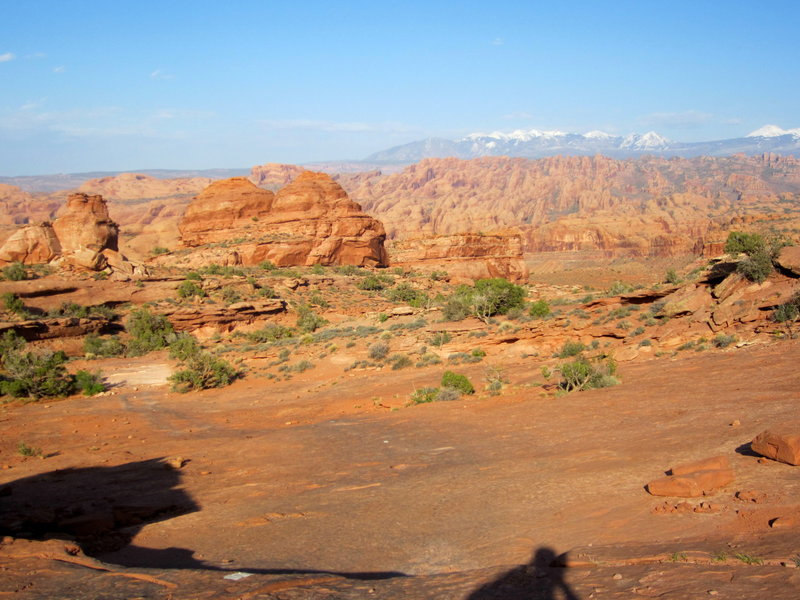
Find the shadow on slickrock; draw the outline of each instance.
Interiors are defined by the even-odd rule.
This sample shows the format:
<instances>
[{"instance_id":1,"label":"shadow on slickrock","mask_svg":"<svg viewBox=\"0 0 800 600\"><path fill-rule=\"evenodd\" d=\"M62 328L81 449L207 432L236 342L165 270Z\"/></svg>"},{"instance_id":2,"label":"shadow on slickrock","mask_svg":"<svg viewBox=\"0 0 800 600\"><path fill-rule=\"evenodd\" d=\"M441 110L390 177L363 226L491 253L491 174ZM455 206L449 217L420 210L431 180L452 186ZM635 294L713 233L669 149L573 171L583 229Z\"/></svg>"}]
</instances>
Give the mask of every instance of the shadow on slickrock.
<instances>
[{"instance_id":1,"label":"shadow on slickrock","mask_svg":"<svg viewBox=\"0 0 800 600\"><path fill-rule=\"evenodd\" d=\"M580 600L563 579L564 568L553 566L556 562L556 554L551 548L543 547L536 550L529 564L520 566L508 571L493 581L483 585L468 595L467 600Z\"/></svg>"}]
</instances>

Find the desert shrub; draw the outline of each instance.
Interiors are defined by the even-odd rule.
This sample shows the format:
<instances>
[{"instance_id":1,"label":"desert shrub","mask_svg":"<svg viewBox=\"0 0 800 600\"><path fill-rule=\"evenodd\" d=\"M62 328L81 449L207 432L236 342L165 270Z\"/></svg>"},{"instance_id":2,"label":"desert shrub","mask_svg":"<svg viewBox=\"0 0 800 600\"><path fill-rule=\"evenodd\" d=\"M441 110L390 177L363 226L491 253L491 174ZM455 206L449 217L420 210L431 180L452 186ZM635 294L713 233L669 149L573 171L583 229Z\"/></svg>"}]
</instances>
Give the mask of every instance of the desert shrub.
<instances>
[{"instance_id":1,"label":"desert shrub","mask_svg":"<svg viewBox=\"0 0 800 600\"><path fill-rule=\"evenodd\" d=\"M86 396L92 396L103 392L106 390L106 386L102 381L102 377L99 372L91 373L85 370L78 370L75 375L75 386Z\"/></svg>"},{"instance_id":2,"label":"desert shrub","mask_svg":"<svg viewBox=\"0 0 800 600\"><path fill-rule=\"evenodd\" d=\"M295 331L291 328L276 324L269 324L260 330L252 332L246 334L246 337L250 340L257 343L264 343L273 342L277 340L294 337Z\"/></svg>"},{"instance_id":3,"label":"desert shrub","mask_svg":"<svg viewBox=\"0 0 800 600\"><path fill-rule=\"evenodd\" d=\"M368 346L368 358L375 360L381 360L385 358L388 354L389 348L388 344L381 342L377 342Z\"/></svg>"},{"instance_id":4,"label":"desert shrub","mask_svg":"<svg viewBox=\"0 0 800 600\"><path fill-rule=\"evenodd\" d=\"M137 356L152 351L162 349L167 347L171 338L174 334L174 330L170 322L163 315L153 314L146 308L132 310L126 323L126 329L132 338L128 345L128 355Z\"/></svg>"},{"instance_id":5,"label":"desert shrub","mask_svg":"<svg viewBox=\"0 0 800 600\"><path fill-rule=\"evenodd\" d=\"M194 390L222 387L230 384L238 374L235 368L226 361L218 358L207 352L201 351L188 358L185 368L176 372L169 378L173 385L173 390L183 393Z\"/></svg>"},{"instance_id":6,"label":"desert shrub","mask_svg":"<svg viewBox=\"0 0 800 600\"><path fill-rule=\"evenodd\" d=\"M434 346L441 348L445 344L451 341L452 337L448 332L437 332L433 334L429 340L429 343Z\"/></svg>"},{"instance_id":7,"label":"desert shrub","mask_svg":"<svg viewBox=\"0 0 800 600\"><path fill-rule=\"evenodd\" d=\"M464 285L459 286L445 305L445 318L452 320L460 320L454 317L462 315L473 315L485 321L492 316L499 314L506 314L509 310L524 307L525 289L502 278L479 279L472 287Z\"/></svg>"},{"instance_id":8,"label":"desert shrub","mask_svg":"<svg viewBox=\"0 0 800 600\"><path fill-rule=\"evenodd\" d=\"M275 271L277 268L275 264L268 260L264 260L258 265L262 270L269 271Z\"/></svg>"},{"instance_id":9,"label":"desert shrub","mask_svg":"<svg viewBox=\"0 0 800 600\"><path fill-rule=\"evenodd\" d=\"M23 302L15 293L3 293L1 297L2 299L4 308L8 311L16 314L22 317L28 317L28 312Z\"/></svg>"},{"instance_id":10,"label":"desert shrub","mask_svg":"<svg viewBox=\"0 0 800 600\"><path fill-rule=\"evenodd\" d=\"M431 353L423 353L418 361L415 366L418 368L435 365L441 364L442 360L435 354Z\"/></svg>"},{"instance_id":11,"label":"desert shrub","mask_svg":"<svg viewBox=\"0 0 800 600\"><path fill-rule=\"evenodd\" d=\"M442 307L443 318L448 321L460 321L466 318L472 314L471 309L465 298L456 296L448 299Z\"/></svg>"},{"instance_id":12,"label":"desert shrub","mask_svg":"<svg viewBox=\"0 0 800 600\"><path fill-rule=\"evenodd\" d=\"M15 262L2 269L2 273L5 279L12 281L21 281L27 279L27 271L23 264L19 262Z\"/></svg>"},{"instance_id":13,"label":"desert shrub","mask_svg":"<svg viewBox=\"0 0 800 600\"><path fill-rule=\"evenodd\" d=\"M0 390L4 394L19 398L26 397L37 399L44 397L56 397L70 395L74 389L74 380L64 366L67 360L66 355L62 352L26 352L16 351L8 353L3 356L3 365L6 372L7 381L0 382Z\"/></svg>"},{"instance_id":14,"label":"desert shrub","mask_svg":"<svg viewBox=\"0 0 800 600\"><path fill-rule=\"evenodd\" d=\"M308 300L309 304L323 309L331 307L329 303L322 295L319 291L314 291L310 296Z\"/></svg>"},{"instance_id":15,"label":"desert shrub","mask_svg":"<svg viewBox=\"0 0 800 600\"><path fill-rule=\"evenodd\" d=\"M262 285L258 287L257 295L264 298L277 298L278 296L276 290L270 286Z\"/></svg>"},{"instance_id":16,"label":"desert shrub","mask_svg":"<svg viewBox=\"0 0 800 600\"><path fill-rule=\"evenodd\" d=\"M582 357L570 363L561 364L560 369L562 379L559 385L564 390L568 392L597 388L609 387L618 384L619 380L614 376L616 372L616 363L610 358L604 361L591 362Z\"/></svg>"},{"instance_id":17,"label":"desert shrub","mask_svg":"<svg viewBox=\"0 0 800 600\"><path fill-rule=\"evenodd\" d=\"M203 289L193 281L187 279L180 284L177 289L177 294L180 298L203 297L207 295Z\"/></svg>"},{"instance_id":18,"label":"desert shrub","mask_svg":"<svg viewBox=\"0 0 800 600\"><path fill-rule=\"evenodd\" d=\"M30 446L20 440L17 447L17 453L25 457L43 457L43 452L41 448L35 447Z\"/></svg>"},{"instance_id":19,"label":"desert shrub","mask_svg":"<svg viewBox=\"0 0 800 600\"><path fill-rule=\"evenodd\" d=\"M185 274L185 279L188 281L202 281L202 277L199 272L194 271L190 271Z\"/></svg>"},{"instance_id":20,"label":"desert shrub","mask_svg":"<svg viewBox=\"0 0 800 600\"><path fill-rule=\"evenodd\" d=\"M455 401L461 398L462 392L455 388L449 387L445 387L438 390L434 400L438 402L443 401Z\"/></svg>"},{"instance_id":21,"label":"desert shrub","mask_svg":"<svg viewBox=\"0 0 800 600\"><path fill-rule=\"evenodd\" d=\"M775 322L783 324L790 339L794 337L794 324L800 317L800 290L791 297L789 301L777 307L773 313L772 317Z\"/></svg>"},{"instance_id":22,"label":"desert shrub","mask_svg":"<svg viewBox=\"0 0 800 600\"><path fill-rule=\"evenodd\" d=\"M738 254L743 253L749 256L757 252L765 247L765 240L762 235L755 233L750 233L735 231L729 232L724 248L725 252L731 254Z\"/></svg>"},{"instance_id":23,"label":"desert shrub","mask_svg":"<svg viewBox=\"0 0 800 600\"><path fill-rule=\"evenodd\" d=\"M170 251L169 249L164 247L156 246L151 251L151 253L155 256L163 255L168 253L169 255Z\"/></svg>"},{"instance_id":24,"label":"desert shrub","mask_svg":"<svg viewBox=\"0 0 800 600\"><path fill-rule=\"evenodd\" d=\"M472 384L466 376L461 374L457 374L451 371L444 371L441 381L441 386L444 388L453 388L465 394L473 394L475 390Z\"/></svg>"},{"instance_id":25,"label":"desert shrub","mask_svg":"<svg viewBox=\"0 0 800 600\"><path fill-rule=\"evenodd\" d=\"M566 341L557 355L560 358L566 358L578 355L586 348L584 344L578 341Z\"/></svg>"},{"instance_id":26,"label":"desert shrub","mask_svg":"<svg viewBox=\"0 0 800 600\"><path fill-rule=\"evenodd\" d=\"M674 285L679 284L681 280L677 273L674 269L668 269L665 274L664 281L666 283Z\"/></svg>"},{"instance_id":27,"label":"desert shrub","mask_svg":"<svg viewBox=\"0 0 800 600\"><path fill-rule=\"evenodd\" d=\"M752 255L749 255L745 258L737 263L737 271L749 280L757 283L761 283L766 280L768 276L772 273L773 269L772 259L765 250L761 250Z\"/></svg>"},{"instance_id":28,"label":"desert shrub","mask_svg":"<svg viewBox=\"0 0 800 600\"><path fill-rule=\"evenodd\" d=\"M652 344L651 340L649 339L643 339L643 340L639 342L639 346L651 346Z\"/></svg>"},{"instance_id":29,"label":"desert shrub","mask_svg":"<svg viewBox=\"0 0 800 600\"><path fill-rule=\"evenodd\" d=\"M633 287L620 281L615 281L612 285L607 291L607 295L615 296L631 292L633 289Z\"/></svg>"},{"instance_id":30,"label":"desert shrub","mask_svg":"<svg viewBox=\"0 0 800 600\"><path fill-rule=\"evenodd\" d=\"M301 360L290 368L290 370L296 372L300 373L305 371L314 367L314 364L307 360Z\"/></svg>"},{"instance_id":31,"label":"desert shrub","mask_svg":"<svg viewBox=\"0 0 800 600\"><path fill-rule=\"evenodd\" d=\"M242 300L242 296L236 288L229 286L224 286L221 290L222 300L228 305L243 301Z\"/></svg>"},{"instance_id":32,"label":"desert shrub","mask_svg":"<svg viewBox=\"0 0 800 600\"><path fill-rule=\"evenodd\" d=\"M411 396L409 404L416 404L429 403L435 401L440 390L435 387L424 387L414 391Z\"/></svg>"},{"instance_id":33,"label":"desert shrub","mask_svg":"<svg viewBox=\"0 0 800 600\"><path fill-rule=\"evenodd\" d=\"M735 335L723 334L718 334L712 341L713 345L718 348L723 348L727 347L738 340Z\"/></svg>"},{"instance_id":34,"label":"desert shrub","mask_svg":"<svg viewBox=\"0 0 800 600\"><path fill-rule=\"evenodd\" d=\"M299 330L303 333L312 333L323 326L328 323L328 321L315 313L306 305L302 305L298 307L298 317L296 323Z\"/></svg>"},{"instance_id":35,"label":"desert shrub","mask_svg":"<svg viewBox=\"0 0 800 600\"><path fill-rule=\"evenodd\" d=\"M551 311L550 306L546 300L541 299L531 303L529 310L529 316L537 318L543 318L548 316Z\"/></svg>"},{"instance_id":36,"label":"desert shrub","mask_svg":"<svg viewBox=\"0 0 800 600\"><path fill-rule=\"evenodd\" d=\"M438 281L447 280L449 276L448 272L443 270L439 271L435 270L431 272L429 276L432 281Z\"/></svg>"},{"instance_id":37,"label":"desert shrub","mask_svg":"<svg viewBox=\"0 0 800 600\"><path fill-rule=\"evenodd\" d=\"M201 347L198 341L192 335L185 333L178 333L169 344L169 356L180 361L185 361L197 354L201 351Z\"/></svg>"},{"instance_id":38,"label":"desert shrub","mask_svg":"<svg viewBox=\"0 0 800 600\"><path fill-rule=\"evenodd\" d=\"M384 283L375 275L368 275L362 279L357 283L356 287L362 290L369 291L379 291L384 289L385 287Z\"/></svg>"},{"instance_id":39,"label":"desert shrub","mask_svg":"<svg viewBox=\"0 0 800 600\"><path fill-rule=\"evenodd\" d=\"M401 283L385 291L386 298L391 301L397 303L404 303L417 308L424 306L428 301L428 296L424 292L413 287L406 283Z\"/></svg>"},{"instance_id":40,"label":"desert shrub","mask_svg":"<svg viewBox=\"0 0 800 600\"><path fill-rule=\"evenodd\" d=\"M95 334L90 334L84 339L83 350L85 355L92 357L112 357L122 355L125 351L125 347L116 336L105 338L100 337Z\"/></svg>"},{"instance_id":41,"label":"desert shrub","mask_svg":"<svg viewBox=\"0 0 800 600\"><path fill-rule=\"evenodd\" d=\"M409 367L413 364L409 356L402 354L396 354L389 358L389 362L391 365L392 370L399 370L404 368Z\"/></svg>"},{"instance_id":42,"label":"desert shrub","mask_svg":"<svg viewBox=\"0 0 800 600\"><path fill-rule=\"evenodd\" d=\"M476 348L471 351L471 356L475 358L482 358L486 356L486 352L480 348Z\"/></svg>"},{"instance_id":43,"label":"desert shrub","mask_svg":"<svg viewBox=\"0 0 800 600\"><path fill-rule=\"evenodd\" d=\"M63 302L59 308L48 311L48 317L54 318L63 317L69 317L86 318L90 315L91 309L88 307L72 302Z\"/></svg>"},{"instance_id":44,"label":"desert shrub","mask_svg":"<svg viewBox=\"0 0 800 600\"><path fill-rule=\"evenodd\" d=\"M335 267L336 273L343 275L353 275L364 276L368 274L368 271L355 265L343 265Z\"/></svg>"},{"instance_id":45,"label":"desert shrub","mask_svg":"<svg viewBox=\"0 0 800 600\"><path fill-rule=\"evenodd\" d=\"M26 341L13 330L9 328L0 338L0 357L4 357L11 353L21 350L26 346Z\"/></svg>"}]
</instances>

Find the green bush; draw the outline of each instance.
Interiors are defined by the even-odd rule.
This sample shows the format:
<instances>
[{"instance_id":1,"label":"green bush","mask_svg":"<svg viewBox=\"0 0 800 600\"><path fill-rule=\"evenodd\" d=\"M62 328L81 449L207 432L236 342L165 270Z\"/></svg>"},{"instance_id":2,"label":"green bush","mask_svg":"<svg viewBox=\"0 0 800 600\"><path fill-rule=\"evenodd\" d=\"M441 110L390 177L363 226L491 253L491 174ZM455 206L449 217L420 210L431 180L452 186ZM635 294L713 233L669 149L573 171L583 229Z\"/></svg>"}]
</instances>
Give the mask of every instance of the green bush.
<instances>
[{"instance_id":1,"label":"green bush","mask_svg":"<svg viewBox=\"0 0 800 600\"><path fill-rule=\"evenodd\" d=\"M764 248L738 262L736 270L749 280L757 283L761 283L766 280L773 270L773 266L772 259Z\"/></svg>"},{"instance_id":2,"label":"green bush","mask_svg":"<svg viewBox=\"0 0 800 600\"><path fill-rule=\"evenodd\" d=\"M385 291L385 295L388 300L397 303L404 303L417 308L425 306L430 298L422 291L412 287L407 283L401 283Z\"/></svg>"},{"instance_id":3,"label":"green bush","mask_svg":"<svg viewBox=\"0 0 800 600\"><path fill-rule=\"evenodd\" d=\"M765 247L765 240L762 235L755 233L751 233L732 231L729 234L724 247L725 252L731 254L738 254L742 253L751 256Z\"/></svg>"},{"instance_id":4,"label":"green bush","mask_svg":"<svg viewBox=\"0 0 800 600\"><path fill-rule=\"evenodd\" d=\"M441 348L445 344L451 341L452 337L448 332L436 332L430 337L429 341L432 345Z\"/></svg>"},{"instance_id":5,"label":"green bush","mask_svg":"<svg viewBox=\"0 0 800 600\"><path fill-rule=\"evenodd\" d=\"M435 387L424 387L414 391L414 392L411 396L409 404L416 404L429 403L435 401L440 390Z\"/></svg>"},{"instance_id":6,"label":"green bush","mask_svg":"<svg viewBox=\"0 0 800 600\"><path fill-rule=\"evenodd\" d=\"M86 396L92 396L104 392L106 387L99 372L93 373L83 370L79 370L75 375L75 386Z\"/></svg>"},{"instance_id":7,"label":"green bush","mask_svg":"<svg viewBox=\"0 0 800 600\"><path fill-rule=\"evenodd\" d=\"M522 287L515 285L503 278L479 279L472 287L464 285L459 286L451 297L447 301L444 308L444 317L449 320L459 320L470 314L485 321L490 317L499 314L505 314L510 310L516 308L522 308L524 304L525 291Z\"/></svg>"},{"instance_id":8,"label":"green bush","mask_svg":"<svg viewBox=\"0 0 800 600\"><path fill-rule=\"evenodd\" d=\"M327 324L327 320L313 312L307 305L301 305L298 309L298 316L296 324L299 330L303 333L312 333Z\"/></svg>"},{"instance_id":9,"label":"green bush","mask_svg":"<svg viewBox=\"0 0 800 600\"><path fill-rule=\"evenodd\" d=\"M4 394L19 398L26 397L37 399L44 397L57 397L70 395L73 391L75 385L73 377L68 374L64 365L68 359L63 352L26 352L14 351L4 355L2 360L6 374L7 380L0 382L0 390Z\"/></svg>"},{"instance_id":10,"label":"green bush","mask_svg":"<svg viewBox=\"0 0 800 600\"><path fill-rule=\"evenodd\" d=\"M472 384L466 376L461 374L457 374L451 371L445 371L441 380L441 386L444 388L453 388L464 394L474 394L475 390Z\"/></svg>"},{"instance_id":11,"label":"green bush","mask_svg":"<svg viewBox=\"0 0 800 600\"><path fill-rule=\"evenodd\" d=\"M132 310L126 323L126 329L132 338L128 345L128 355L137 356L156 350L166 348L169 344L170 339L174 334L174 330L170 322L162 315L153 314L146 308Z\"/></svg>"},{"instance_id":12,"label":"green bush","mask_svg":"<svg viewBox=\"0 0 800 600\"><path fill-rule=\"evenodd\" d=\"M151 252L154 256L158 256L167 254L171 253L169 249L164 247L156 246L151 251Z\"/></svg>"},{"instance_id":13,"label":"green bush","mask_svg":"<svg viewBox=\"0 0 800 600\"><path fill-rule=\"evenodd\" d=\"M22 317L27 317L28 313L23 301L15 294L11 293L3 293L1 297L3 301L4 308L10 312L14 313Z\"/></svg>"},{"instance_id":14,"label":"green bush","mask_svg":"<svg viewBox=\"0 0 800 600\"><path fill-rule=\"evenodd\" d=\"M202 281L202 277L199 272L194 271L190 271L186 273L185 278L188 281Z\"/></svg>"},{"instance_id":15,"label":"green bush","mask_svg":"<svg viewBox=\"0 0 800 600\"><path fill-rule=\"evenodd\" d=\"M369 291L379 291L385 288L384 282L375 275L368 275L359 281L356 285L356 287L362 290Z\"/></svg>"},{"instance_id":16,"label":"green bush","mask_svg":"<svg viewBox=\"0 0 800 600\"><path fill-rule=\"evenodd\" d=\"M0 357L4 357L13 352L21 350L25 347L26 341L12 329L8 329L0 338Z\"/></svg>"},{"instance_id":17,"label":"green bush","mask_svg":"<svg viewBox=\"0 0 800 600\"><path fill-rule=\"evenodd\" d=\"M670 269L666 272L664 280L666 283L674 285L679 284L681 280L677 273L674 269Z\"/></svg>"},{"instance_id":18,"label":"green bush","mask_svg":"<svg viewBox=\"0 0 800 600\"><path fill-rule=\"evenodd\" d=\"M737 341L737 337L734 335L722 334L718 334L712 341L713 345L718 348L725 348Z\"/></svg>"},{"instance_id":19,"label":"green bush","mask_svg":"<svg viewBox=\"0 0 800 600\"><path fill-rule=\"evenodd\" d=\"M21 281L27 279L27 272L23 264L19 262L15 262L2 269L3 276L8 280L13 281Z\"/></svg>"},{"instance_id":20,"label":"green bush","mask_svg":"<svg viewBox=\"0 0 800 600\"><path fill-rule=\"evenodd\" d=\"M185 333L178 333L169 345L169 356L180 361L185 361L201 352L201 347L198 341L192 335Z\"/></svg>"},{"instance_id":21,"label":"green bush","mask_svg":"<svg viewBox=\"0 0 800 600\"><path fill-rule=\"evenodd\" d=\"M116 336L106 338L102 338L94 334L89 334L84 340L83 350L85 355L96 357L112 357L122 355L125 351L125 347Z\"/></svg>"},{"instance_id":22,"label":"green bush","mask_svg":"<svg viewBox=\"0 0 800 600\"><path fill-rule=\"evenodd\" d=\"M181 298L204 297L208 294L203 289L193 281L187 279L180 284L177 289L177 295Z\"/></svg>"},{"instance_id":23,"label":"green bush","mask_svg":"<svg viewBox=\"0 0 800 600\"><path fill-rule=\"evenodd\" d=\"M392 370L398 370L409 367L413 364L409 356L402 354L397 354L390 357L389 361L391 365Z\"/></svg>"},{"instance_id":24,"label":"green bush","mask_svg":"<svg viewBox=\"0 0 800 600\"><path fill-rule=\"evenodd\" d=\"M246 337L250 340L257 343L267 343L282 339L294 337L295 333L294 329L277 324L268 324L263 329L252 332L246 334Z\"/></svg>"},{"instance_id":25,"label":"green bush","mask_svg":"<svg viewBox=\"0 0 800 600\"><path fill-rule=\"evenodd\" d=\"M562 347L558 354L558 358L566 358L578 355L586 348L584 344L578 341L567 341Z\"/></svg>"},{"instance_id":26,"label":"green bush","mask_svg":"<svg viewBox=\"0 0 800 600\"><path fill-rule=\"evenodd\" d=\"M90 314L90 308L73 302L63 302L59 308L48 311L48 316L52 318L65 317L87 318Z\"/></svg>"},{"instance_id":27,"label":"green bush","mask_svg":"<svg viewBox=\"0 0 800 600\"><path fill-rule=\"evenodd\" d=\"M173 390L183 393L193 390L198 390L227 386L235 379L238 374L235 368L227 362L203 351L189 357L186 363L186 368L176 372L169 378L173 385Z\"/></svg>"},{"instance_id":28,"label":"green bush","mask_svg":"<svg viewBox=\"0 0 800 600\"><path fill-rule=\"evenodd\" d=\"M611 359L593 363L582 357L572 362L560 365L561 377L560 388L568 392L607 387L619 384L619 380L614 376L616 372L616 363Z\"/></svg>"},{"instance_id":29,"label":"green bush","mask_svg":"<svg viewBox=\"0 0 800 600\"><path fill-rule=\"evenodd\" d=\"M546 317L551 313L551 309L549 303L542 299L532 302L529 309L529 316L537 318L542 318Z\"/></svg>"}]
</instances>

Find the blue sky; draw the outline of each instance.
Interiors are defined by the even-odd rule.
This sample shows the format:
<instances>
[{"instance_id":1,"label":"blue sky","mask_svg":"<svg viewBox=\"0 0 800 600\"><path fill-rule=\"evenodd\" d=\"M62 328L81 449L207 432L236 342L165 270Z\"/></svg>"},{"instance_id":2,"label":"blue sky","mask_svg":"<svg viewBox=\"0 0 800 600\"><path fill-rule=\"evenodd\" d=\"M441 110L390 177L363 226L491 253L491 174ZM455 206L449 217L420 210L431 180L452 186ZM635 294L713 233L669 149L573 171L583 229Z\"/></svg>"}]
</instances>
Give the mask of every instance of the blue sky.
<instances>
[{"instance_id":1,"label":"blue sky","mask_svg":"<svg viewBox=\"0 0 800 600\"><path fill-rule=\"evenodd\" d=\"M672 2L470 2L379 2L165 1L0 1L0 175L166 168L248 167L260 163L358 159L381 149L431 136L453 138L474 132L538 128L580 132L598 129L617 134L654 130L671 139L690 141L738 137L768 123L787 128L800 127L800 2Z\"/></svg>"}]
</instances>

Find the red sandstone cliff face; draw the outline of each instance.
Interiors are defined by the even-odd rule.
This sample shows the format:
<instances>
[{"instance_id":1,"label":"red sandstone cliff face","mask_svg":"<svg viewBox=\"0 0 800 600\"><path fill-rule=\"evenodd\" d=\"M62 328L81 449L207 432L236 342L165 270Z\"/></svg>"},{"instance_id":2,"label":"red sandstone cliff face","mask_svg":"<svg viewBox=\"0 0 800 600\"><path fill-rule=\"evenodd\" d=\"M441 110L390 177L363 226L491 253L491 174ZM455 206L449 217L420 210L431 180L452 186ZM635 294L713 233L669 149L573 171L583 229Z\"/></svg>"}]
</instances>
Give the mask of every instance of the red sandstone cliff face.
<instances>
[{"instance_id":1,"label":"red sandstone cliff face","mask_svg":"<svg viewBox=\"0 0 800 600\"><path fill-rule=\"evenodd\" d=\"M537 160L496 157L471 160L447 159L427 159L394 175L365 177L341 176L339 181L367 211L384 221L390 239L482 231L521 227L525 240L524 250L530 252L599 249L608 253L663 256L696 253L710 243L719 242L730 228L747 219L753 227L762 222L790 229L800 226L800 161L794 158L768 155L757 157L734 156L725 158L667 159L649 157L633 160L618 160L602 157L555 157Z\"/></svg>"},{"instance_id":2,"label":"red sandstone cliff face","mask_svg":"<svg viewBox=\"0 0 800 600\"><path fill-rule=\"evenodd\" d=\"M69 253L84 249L90 249L98 252L104 249L118 250L118 244L119 226L109 218L107 203L102 196L77 193L69 195L64 211L53 223L52 227L59 242L63 253Z\"/></svg>"},{"instance_id":3,"label":"red sandstone cliff face","mask_svg":"<svg viewBox=\"0 0 800 600\"><path fill-rule=\"evenodd\" d=\"M350 200L345 192L330 176L321 173L303 172L291 183L274 194L258 188L246 178L234 178L214 183L205 190L190 204L179 226L184 246L195 247L223 242L230 250L224 258L218 250L208 253L208 260L217 262L221 259L230 264L253 265L267 259L280 266L324 264L385 265L387 260L383 245L385 234L382 224L364 213L358 204Z\"/></svg>"},{"instance_id":4,"label":"red sandstone cliff face","mask_svg":"<svg viewBox=\"0 0 800 600\"><path fill-rule=\"evenodd\" d=\"M527 281L529 272L523 259L523 240L518 232L503 232L492 234L459 234L408 239L396 241L390 244L388 251L392 265L404 266L409 268L432 271L446 270L452 280L476 280L486 278L502 277L514 281Z\"/></svg>"}]
</instances>

